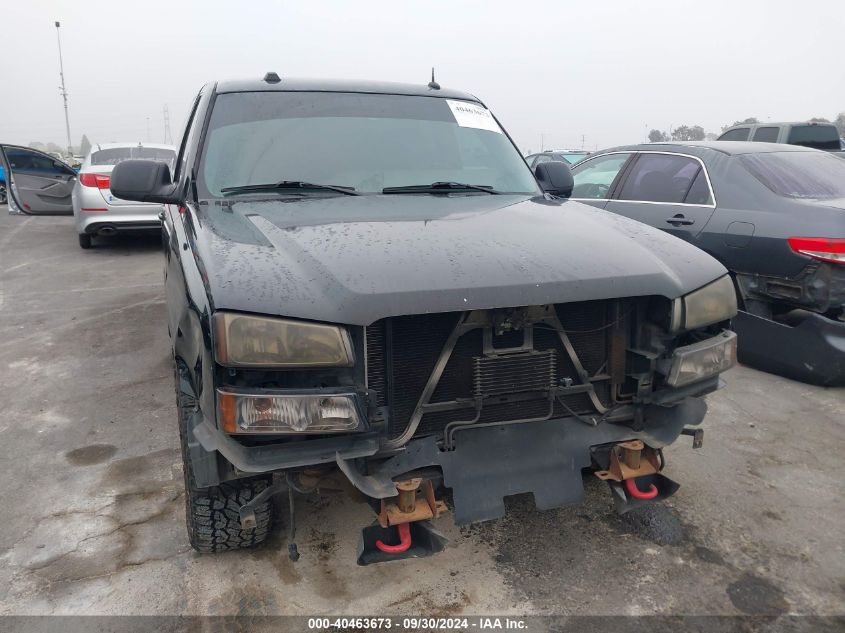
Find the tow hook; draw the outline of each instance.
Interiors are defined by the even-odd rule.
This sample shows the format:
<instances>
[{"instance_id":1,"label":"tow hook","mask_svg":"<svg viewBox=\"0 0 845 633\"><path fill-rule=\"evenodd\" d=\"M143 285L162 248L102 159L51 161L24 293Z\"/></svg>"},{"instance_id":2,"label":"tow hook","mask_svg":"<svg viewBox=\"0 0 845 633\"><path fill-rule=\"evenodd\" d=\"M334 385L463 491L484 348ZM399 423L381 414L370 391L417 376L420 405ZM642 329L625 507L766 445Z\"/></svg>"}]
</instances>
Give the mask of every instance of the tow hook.
<instances>
[{"instance_id":1,"label":"tow hook","mask_svg":"<svg viewBox=\"0 0 845 633\"><path fill-rule=\"evenodd\" d=\"M654 484L649 484L649 488L648 491L641 491L637 486L635 478L624 480L625 488L628 494L635 499L646 500L654 499L658 494L658 490Z\"/></svg>"},{"instance_id":2,"label":"tow hook","mask_svg":"<svg viewBox=\"0 0 845 633\"><path fill-rule=\"evenodd\" d=\"M376 524L364 528L359 546L358 564L363 565L391 560L414 557L423 557L442 551L447 540L434 529L427 520L438 517L447 511L445 504L435 498L434 488L431 481L416 478L394 483L398 494L390 499L382 499ZM397 531L400 541L395 544Z\"/></svg>"},{"instance_id":3,"label":"tow hook","mask_svg":"<svg viewBox=\"0 0 845 633\"><path fill-rule=\"evenodd\" d=\"M417 500L417 492L422 482L420 478L395 483L398 492L396 504L390 506L382 499L382 509L379 516L379 523L384 527L393 524L387 514L388 507L395 507L399 512L393 512L394 520L399 513L406 515L412 515L416 512ZM381 551L387 553L399 553L406 552L410 547L412 542L409 523L407 521L402 523L396 523L401 542L397 545L387 545L380 539L375 542L376 547ZM435 506L428 508L433 516L439 513L435 501ZM430 487L432 482L426 482Z\"/></svg>"},{"instance_id":4,"label":"tow hook","mask_svg":"<svg viewBox=\"0 0 845 633\"><path fill-rule=\"evenodd\" d=\"M640 439L614 444L610 449L607 469L595 471L595 475L609 484L613 495L617 511L621 514L646 503L664 499L675 493L680 485L659 473L664 465L662 451L646 446Z\"/></svg>"},{"instance_id":5,"label":"tow hook","mask_svg":"<svg viewBox=\"0 0 845 633\"><path fill-rule=\"evenodd\" d=\"M410 548L412 541L409 523L402 523L397 526L400 539L400 545L387 545L380 539L376 540L375 545L381 551L387 553L401 553L405 552Z\"/></svg>"},{"instance_id":6,"label":"tow hook","mask_svg":"<svg viewBox=\"0 0 845 633\"><path fill-rule=\"evenodd\" d=\"M609 455L609 465L607 469L595 471L595 475L602 480L619 482L659 472L663 466L661 457L657 450L647 446L639 439L619 443L611 447Z\"/></svg>"}]
</instances>

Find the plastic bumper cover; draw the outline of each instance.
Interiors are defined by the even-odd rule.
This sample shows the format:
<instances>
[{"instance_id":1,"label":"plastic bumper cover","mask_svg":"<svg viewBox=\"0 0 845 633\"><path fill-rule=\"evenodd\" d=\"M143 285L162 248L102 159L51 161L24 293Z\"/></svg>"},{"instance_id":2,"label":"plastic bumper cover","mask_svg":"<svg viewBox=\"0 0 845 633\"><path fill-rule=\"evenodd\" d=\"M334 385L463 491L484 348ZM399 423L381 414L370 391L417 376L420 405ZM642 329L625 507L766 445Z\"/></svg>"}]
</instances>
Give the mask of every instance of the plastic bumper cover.
<instances>
[{"instance_id":1,"label":"plastic bumper cover","mask_svg":"<svg viewBox=\"0 0 845 633\"><path fill-rule=\"evenodd\" d=\"M826 386L845 386L845 323L832 320L815 313L808 313L805 319L795 326L788 325L740 311L733 321L733 327L738 336L738 360L742 363L758 369L808 383Z\"/></svg>"}]
</instances>

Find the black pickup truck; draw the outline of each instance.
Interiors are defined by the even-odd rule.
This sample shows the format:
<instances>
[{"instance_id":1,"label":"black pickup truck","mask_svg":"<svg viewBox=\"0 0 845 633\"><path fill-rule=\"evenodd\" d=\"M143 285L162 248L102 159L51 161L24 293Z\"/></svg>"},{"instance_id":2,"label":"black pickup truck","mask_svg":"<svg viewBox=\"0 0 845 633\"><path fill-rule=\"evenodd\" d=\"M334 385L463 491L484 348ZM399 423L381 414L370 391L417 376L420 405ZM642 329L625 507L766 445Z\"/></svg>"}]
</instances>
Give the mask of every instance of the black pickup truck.
<instances>
[{"instance_id":1,"label":"black pickup truck","mask_svg":"<svg viewBox=\"0 0 845 633\"><path fill-rule=\"evenodd\" d=\"M282 79L270 72L265 79L209 84L196 97L173 174L166 163L125 160L113 170L110 188L122 199L166 203L163 221L168 306L185 472L188 530L192 546L205 553L259 544L270 530L270 495L308 491L327 475L341 473L373 502L379 516L362 534L359 563L436 552L442 543L428 521L447 511L439 491L450 488L455 521L463 524L502 516L505 496L531 492L540 510L583 500L582 470L607 481L620 511L669 496L678 486L660 473L665 463L661 449L685 433L700 443L706 406L701 397L719 387L719 374L735 363L735 336L727 327L736 310L735 293L726 269L710 256L679 239L633 221L565 199L573 187L569 168L561 163L541 163L533 173L490 111L474 95L428 86Z\"/></svg>"}]
</instances>

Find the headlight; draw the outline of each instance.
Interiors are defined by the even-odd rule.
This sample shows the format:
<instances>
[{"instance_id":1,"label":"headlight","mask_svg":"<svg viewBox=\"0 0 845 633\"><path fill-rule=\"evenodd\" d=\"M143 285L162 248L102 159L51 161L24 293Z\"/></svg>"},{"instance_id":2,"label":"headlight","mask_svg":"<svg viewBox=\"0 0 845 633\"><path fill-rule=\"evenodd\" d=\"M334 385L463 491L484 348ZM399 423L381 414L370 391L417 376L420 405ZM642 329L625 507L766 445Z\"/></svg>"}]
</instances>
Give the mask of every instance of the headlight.
<instances>
[{"instance_id":1,"label":"headlight","mask_svg":"<svg viewBox=\"0 0 845 633\"><path fill-rule=\"evenodd\" d=\"M354 359L351 342L347 330L338 326L312 323L275 318L254 316L219 311L213 315L216 355L217 362L228 367L293 368L352 366Z\"/></svg>"},{"instance_id":2,"label":"headlight","mask_svg":"<svg viewBox=\"0 0 845 633\"><path fill-rule=\"evenodd\" d=\"M319 433L352 432L362 427L354 396L345 394L307 395L282 395L269 393L253 394L238 393L223 389L217 389L220 427L227 433Z\"/></svg>"},{"instance_id":3,"label":"headlight","mask_svg":"<svg viewBox=\"0 0 845 633\"><path fill-rule=\"evenodd\" d=\"M736 333L726 330L719 335L675 350L666 381L670 386L679 387L711 377L732 367L736 364Z\"/></svg>"},{"instance_id":4,"label":"headlight","mask_svg":"<svg viewBox=\"0 0 845 633\"><path fill-rule=\"evenodd\" d=\"M673 302L672 325L670 330L674 332L695 329L732 318L736 315L737 311L736 293L730 276L726 275L721 278Z\"/></svg>"}]
</instances>

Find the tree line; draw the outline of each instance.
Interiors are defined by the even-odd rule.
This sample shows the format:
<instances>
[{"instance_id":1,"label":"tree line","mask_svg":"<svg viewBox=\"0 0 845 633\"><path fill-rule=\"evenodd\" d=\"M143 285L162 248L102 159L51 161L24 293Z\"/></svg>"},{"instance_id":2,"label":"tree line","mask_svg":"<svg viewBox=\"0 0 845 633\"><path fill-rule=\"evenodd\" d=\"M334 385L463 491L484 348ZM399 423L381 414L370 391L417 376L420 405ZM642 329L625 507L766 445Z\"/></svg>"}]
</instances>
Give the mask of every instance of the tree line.
<instances>
[{"instance_id":1,"label":"tree line","mask_svg":"<svg viewBox=\"0 0 845 633\"><path fill-rule=\"evenodd\" d=\"M28 144L30 148L49 153L58 153L62 155L66 154L68 149L67 146L62 146L52 142L45 143L37 141L33 141ZM84 133L79 144L71 147L72 153L79 156L85 156L91 150L91 144L87 136Z\"/></svg>"},{"instance_id":2,"label":"tree line","mask_svg":"<svg viewBox=\"0 0 845 633\"><path fill-rule=\"evenodd\" d=\"M649 142L684 141L714 140L718 134L706 132L701 125L682 125L669 131L653 129L648 133ZM845 138L845 111L838 114L832 121L822 117L812 117L809 122L833 123L839 131L840 137ZM742 120L738 120L722 127L721 132L736 125L761 123L757 117L749 117Z\"/></svg>"}]
</instances>

